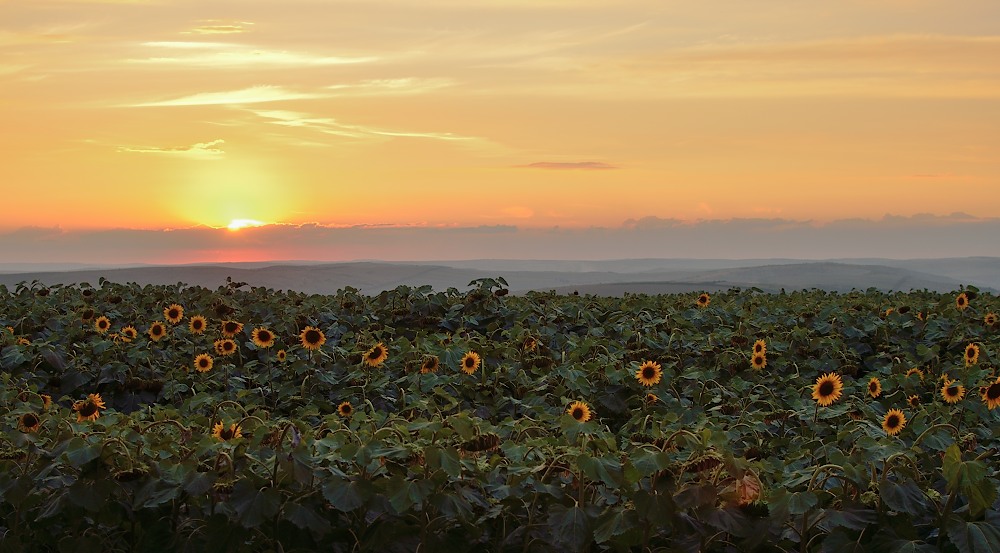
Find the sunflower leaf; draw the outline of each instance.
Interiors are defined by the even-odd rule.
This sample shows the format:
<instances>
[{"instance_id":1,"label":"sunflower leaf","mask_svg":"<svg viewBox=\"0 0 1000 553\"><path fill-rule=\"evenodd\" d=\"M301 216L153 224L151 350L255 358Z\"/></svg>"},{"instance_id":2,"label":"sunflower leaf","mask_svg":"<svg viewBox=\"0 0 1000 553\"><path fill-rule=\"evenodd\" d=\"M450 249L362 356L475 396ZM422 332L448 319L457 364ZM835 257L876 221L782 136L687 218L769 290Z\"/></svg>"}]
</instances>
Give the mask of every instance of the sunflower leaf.
<instances>
[{"instance_id":1,"label":"sunflower leaf","mask_svg":"<svg viewBox=\"0 0 1000 553\"><path fill-rule=\"evenodd\" d=\"M260 488L245 479L241 479L234 486L230 502L237 515L241 525L247 528L254 528L273 518L278 512L281 506L282 495L278 490L268 487Z\"/></svg>"}]
</instances>

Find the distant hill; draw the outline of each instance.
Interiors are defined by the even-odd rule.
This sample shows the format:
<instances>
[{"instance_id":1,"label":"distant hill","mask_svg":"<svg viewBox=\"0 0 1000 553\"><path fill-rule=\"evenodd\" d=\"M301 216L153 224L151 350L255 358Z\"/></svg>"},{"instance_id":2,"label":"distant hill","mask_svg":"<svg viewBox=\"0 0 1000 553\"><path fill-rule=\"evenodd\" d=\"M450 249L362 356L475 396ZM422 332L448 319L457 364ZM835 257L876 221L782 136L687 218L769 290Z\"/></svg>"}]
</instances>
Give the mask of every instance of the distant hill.
<instances>
[{"instance_id":1,"label":"distant hill","mask_svg":"<svg viewBox=\"0 0 1000 553\"><path fill-rule=\"evenodd\" d=\"M620 295L624 293L673 293L755 287L768 291L818 288L833 291L874 288L885 290L925 289L942 292L952 291L964 284L975 284L983 290L996 292L1000 287L1000 258L975 258L970 260L853 260L849 262L785 260L633 260L587 261L480 260L419 263L388 263L384 262L244 264L150 266L54 271L0 272L0 283L10 288L20 282L38 281L46 285L88 282L95 286L102 277L113 282L163 285L181 283L214 289L225 284L227 278L255 286L328 295L349 285L366 294L374 294L403 285L413 286L430 285L437 291L453 287L464 290L473 279L503 276L514 294L534 290L603 295ZM975 276L963 281L962 276Z\"/></svg>"}]
</instances>

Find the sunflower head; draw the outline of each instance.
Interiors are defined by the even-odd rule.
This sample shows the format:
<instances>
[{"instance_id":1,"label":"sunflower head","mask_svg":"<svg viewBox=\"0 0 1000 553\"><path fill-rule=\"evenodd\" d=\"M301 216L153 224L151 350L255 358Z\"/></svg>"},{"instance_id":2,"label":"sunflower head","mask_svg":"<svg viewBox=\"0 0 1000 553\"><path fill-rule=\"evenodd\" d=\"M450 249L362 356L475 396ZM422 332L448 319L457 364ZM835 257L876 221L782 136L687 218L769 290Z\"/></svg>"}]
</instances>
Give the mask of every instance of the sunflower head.
<instances>
[{"instance_id":1,"label":"sunflower head","mask_svg":"<svg viewBox=\"0 0 1000 553\"><path fill-rule=\"evenodd\" d=\"M43 410L47 410L51 407L52 401L52 397L47 394L39 394L42 401L42 406Z\"/></svg>"},{"instance_id":2,"label":"sunflower head","mask_svg":"<svg viewBox=\"0 0 1000 553\"><path fill-rule=\"evenodd\" d=\"M651 360L643 362L635 374L636 379L644 386L649 387L653 386L661 381L662 373L661 365Z\"/></svg>"},{"instance_id":3,"label":"sunflower head","mask_svg":"<svg viewBox=\"0 0 1000 553\"><path fill-rule=\"evenodd\" d=\"M765 340L759 339L754 342L753 348L753 354L766 354L766 344Z\"/></svg>"},{"instance_id":4,"label":"sunflower head","mask_svg":"<svg viewBox=\"0 0 1000 553\"><path fill-rule=\"evenodd\" d=\"M217 354L221 356L229 356L237 352L237 345L234 340L227 338L225 339L221 339L214 342L214 347Z\"/></svg>"},{"instance_id":5,"label":"sunflower head","mask_svg":"<svg viewBox=\"0 0 1000 553\"><path fill-rule=\"evenodd\" d=\"M228 338L232 338L242 331L243 327L242 323L235 321L227 320L222 322L222 333L223 337Z\"/></svg>"},{"instance_id":6,"label":"sunflower head","mask_svg":"<svg viewBox=\"0 0 1000 553\"><path fill-rule=\"evenodd\" d=\"M421 366L420 372L423 374L433 373L437 371L439 366L439 357L432 355L428 355L424 360Z\"/></svg>"},{"instance_id":7,"label":"sunflower head","mask_svg":"<svg viewBox=\"0 0 1000 553\"><path fill-rule=\"evenodd\" d=\"M198 315L190 317L188 325L189 331L193 334L199 335L203 333L207 326L207 321L204 316Z\"/></svg>"},{"instance_id":8,"label":"sunflower head","mask_svg":"<svg viewBox=\"0 0 1000 553\"><path fill-rule=\"evenodd\" d=\"M273 346L275 342L275 337L273 333L266 328L258 327L252 331L252 339L254 344L259 348L269 348Z\"/></svg>"},{"instance_id":9,"label":"sunflower head","mask_svg":"<svg viewBox=\"0 0 1000 553\"><path fill-rule=\"evenodd\" d=\"M955 304L957 309L963 312L969 305L969 300L967 294L963 292L958 295L955 300Z\"/></svg>"},{"instance_id":10,"label":"sunflower head","mask_svg":"<svg viewBox=\"0 0 1000 553\"><path fill-rule=\"evenodd\" d=\"M652 405L656 404L659 400L658 396L652 393L647 393L644 398L645 405Z\"/></svg>"},{"instance_id":11,"label":"sunflower head","mask_svg":"<svg viewBox=\"0 0 1000 553\"><path fill-rule=\"evenodd\" d=\"M919 407L921 403L920 397L916 394L908 396L907 401L910 407L915 409Z\"/></svg>"},{"instance_id":12,"label":"sunflower head","mask_svg":"<svg viewBox=\"0 0 1000 553\"><path fill-rule=\"evenodd\" d=\"M997 314L993 312L988 312L984 317L984 324L989 327L995 326L1000 320Z\"/></svg>"},{"instance_id":13,"label":"sunflower head","mask_svg":"<svg viewBox=\"0 0 1000 553\"><path fill-rule=\"evenodd\" d=\"M898 435L906 424L906 419L904 413L897 409L890 409L886 414L881 425L888 435L893 436Z\"/></svg>"},{"instance_id":14,"label":"sunflower head","mask_svg":"<svg viewBox=\"0 0 1000 553\"><path fill-rule=\"evenodd\" d=\"M532 352L536 350L538 346L538 342L533 336L529 336L525 338L522 347L522 349L527 352Z\"/></svg>"},{"instance_id":15,"label":"sunflower head","mask_svg":"<svg viewBox=\"0 0 1000 553\"><path fill-rule=\"evenodd\" d=\"M843 383L840 375L833 373L827 373L817 378L813 388L812 396L819 406L829 406L842 396Z\"/></svg>"},{"instance_id":16,"label":"sunflower head","mask_svg":"<svg viewBox=\"0 0 1000 553\"><path fill-rule=\"evenodd\" d=\"M566 413L573 417L577 422L583 423L589 421L592 416L591 410L585 402L579 401L575 401L569 405Z\"/></svg>"},{"instance_id":17,"label":"sunflower head","mask_svg":"<svg viewBox=\"0 0 1000 553\"><path fill-rule=\"evenodd\" d=\"M170 323L176 325L183 319L184 308L180 305L175 303L170 305L164 309L163 314L165 319Z\"/></svg>"},{"instance_id":18,"label":"sunflower head","mask_svg":"<svg viewBox=\"0 0 1000 553\"><path fill-rule=\"evenodd\" d=\"M349 401L344 401L338 405L338 414L343 417L350 417L353 413L353 407Z\"/></svg>"},{"instance_id":19,"label":"sunflower head","mask_svg":"<svg viewBox=\"0 0 1000 553\"><path fill-rule=\"evenodd\" d=\"M966 391L965 387L959 382L950 379L946 379L940 391L942 397L946 403L955 404L964 398Z\"/></svg>"},{"instance_id":20,"label":"sunflower head","mask_svg":"<svg viewBox=\"0 0 1000 553\"><path fill-rule=\"evenodd\" d=\"M378 342L369 349L365 354L363 358L363 361L366 366L372 367L376 367L382 364L388 357L388 352L384 343Z\"/></svg>"},{"instance_id":21,"label":"sunflower head","mask_svg":"<svg viewBox=\"0 0 1000 553\"><path fill-rule=\"evenodd\" d=\"M99 394L88 394L86 399L75 402L72 409L77 413L78 418L78 422L93 421L99 417L99 411L106 408L104 401Z\"/></svg>"},{"instance_id":22,"label":"sunflower head","mask_svg":"<svg viewBox=\"0 0 1000 553\"><path fill-rule=\"evenodd\" d=\"M751 359L751 367L755 370L760 370L764 369L767 365L766 354L764 353L755 353Z\"/></svg>"},{"instance_id":23,"label":"sunflower head","mask_svg":"<svg viewBox=\"0 0 1000 553\"><path fill-rule=\"evenodd\" d=\"M709 293L701 293L698 297L696 301L696 305L700 308L704 308L709 306L711 299Z\"/></svg>"},{"instance_id":24,"label":"sunflower head","mask_svg":"<svg viewBox=\"0 0 1000 553\"><path fill-rule=\"evenodd\" d=\"M904 378L909 378L907 377L915 376L919 378L919 380L924 380L924 372L919 368L913 367L915 368L911 368L905 373Z\"/></svg>"},{"instance_id":25,"label":"sunflower head","mask_svg":"<svg viewBox=\"0 0 1000 553\"><path fill-rule=\"evenodd\" d=\"M107 317L102 315L96 319L94 323L94 327L97 332L101 334L105 333L110 329L111 325L110 321Z\"/></svg>"},{"instance_id":26,"label":"sunflower head","mask_svg":"<svg viewBox=\"0 0 1000 553\"><path fill-rule=\"evenodd\" d=\"M154 341L158 341L163 338L166 334L166 326L161 321L156 321L149 326L148 333L149 337Z\"/></svg>"},{"instance_id":27,"label":"sunflower head","mask_svg":"<svg viewBox=\"0 0 1000 553\"><path fill-rule=\"evenodd\" d=\"M877 398L881 395L882 391L882 386L880 381L878 377L873 377L869 380L868 387L868 394L873 398Z\"/></svg>"},{"instance_id":28,"label":"sunflower head","mask_svg":"<svg viewBox=\"0 0 1000 553\"><path fill-rule=\"evenodd\" d=\"M981 391L981 397L987 405L988 409L992 410L1000 405L1000 376L995 381L986 386L983 387Z\"/></svg>"},{"instance_id":29,"label":"sunflower head","mask_svg":"<svg viewBox=\"0 0 1000 553\"><path fill-rule=\"evenodd\" d=\"M80 316L81 322L85 323L89 322L94 319L95 313L94 309L90 308L87 308L82 311ZM11 333L13 334L13 330Z\"/></svg>"},{"instance_id":30,"label":"sunflower head","mask_svg":"<svg viewBox=\"0 0 1000 553\"><path fill-rule=\"evenodd\" d=\"M24 433L32 433L37 431L41 425L41 419L34 413L29 412L21 415L18 419L17 428Z\"/></svg>"},{"instance_id":31,"label":"sunflower head","mask_svg":"<svg viewBox=\"0 0 1000 553\"><path fill-rule=\"evenodd\" d=\"M130 342L136 339L138 335L137 330L133 326L129 325L121 329L120 334L121 337L124 342Z\"/></svg>"},{"instance_id":32,"label":"sunflower head","mask_svg":"<svg viewBox=\"0 0 1000 553\"><path fill-rule=\"evenodd\" d=\"M308 350L313 351L319 350L326 340L324 333L320 329L310 326L306 326L301 332L299 336L302 347Z\"/></svg>"},{"instance_id":33,"label":"sunflower head","mask_svg":"<svg viewBox=\"0 0 1000 553\"><path fill-rule=\"evenodd\" d=\"M287 359L287 354L286 350L282 349L281 349L277 351L276 355L276 359L280 362L285 362Z\"/></svg>"},{"instance_id":34,"label":"sunflower head","mask_svg":"<svg viewBox=\"0 0 1000 553\"><path fill-rule=\"evenodd\" d=\"M236 423L231 423L228 429L220 420L213 428L213 436L222 441L228 441L243 437L241 430Z\"/></svg>"},{"instance_id":35,"label":"sunflower head","mask_svg":"<svg viewBox=\"0 0 1000 553\"><path fill-rule=\"evenodd\" d=\"M481 359L478 353L469 350L463 357L461 361L461 368L463 372L470 375L474 374L479 367Z\"/></svg>"},{"instance_id":36,"label":"sunflower head","mask_svg":"<svg viewBox=\"0 0 1000 553\"><path fill-rule=\"evenodd\" d=\"M203 353L196 356L194 360L194 367L197 371L202 373L207 372L213 368L214 363L213 359L208 353Z\"/></svg>"},{"instance_id":37,"label":"sunflower head","mask_svg":"<svg viewBox=\"0 0 1000 553\"><path fill-rule=\"evenodd\" d=\"M966 366L970 366L975 365L978 361L980 350L979 345L971 343L966 346L965 351L964 357Z\"/></svg>"}]
</instances>

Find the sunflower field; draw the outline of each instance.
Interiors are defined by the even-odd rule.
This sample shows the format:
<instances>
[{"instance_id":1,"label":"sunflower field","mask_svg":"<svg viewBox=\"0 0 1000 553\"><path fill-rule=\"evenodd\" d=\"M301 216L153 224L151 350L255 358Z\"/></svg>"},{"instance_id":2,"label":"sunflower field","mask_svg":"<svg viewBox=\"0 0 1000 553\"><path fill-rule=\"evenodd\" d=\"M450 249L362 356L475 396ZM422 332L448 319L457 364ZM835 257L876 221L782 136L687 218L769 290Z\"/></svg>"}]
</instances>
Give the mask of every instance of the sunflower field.
<instances>
[{"instance_id":1,"label":"sunflower field","mask_svg":"<svg viewBox=\"0 0 1000 553\"><path fill-rule=\"evenodd\" d=\"M533 293L511 296L502 277L473 280L468 291L405 287L370 296L348 287L333 295L308 295L229 283L218 288L100 283L46 287L36 282L0 289L0 551L114 552L119 551L510 551L909 551L1000 552L1000 508L997 486L1000 327L997 297L968 287L951 294L805 291L778 294L736 289L714 294L606 297Z\"/></svg>"}]
</instances>

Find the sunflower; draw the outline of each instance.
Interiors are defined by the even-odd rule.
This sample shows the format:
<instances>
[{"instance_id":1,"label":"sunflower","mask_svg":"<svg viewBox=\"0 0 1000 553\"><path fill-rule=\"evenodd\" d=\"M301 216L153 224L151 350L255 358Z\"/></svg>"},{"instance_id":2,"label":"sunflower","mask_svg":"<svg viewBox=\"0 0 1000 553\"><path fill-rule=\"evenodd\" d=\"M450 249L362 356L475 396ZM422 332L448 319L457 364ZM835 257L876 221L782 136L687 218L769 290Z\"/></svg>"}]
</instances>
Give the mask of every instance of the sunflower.
<instances>
[{"instance_id":1,"label":"sunflower","mask_svg":"<svg viewBox=\"0 0 1000 553\"><path fill-rule=\"evenodd\" d=\"M920 397L917 395L910 395L907 399L909 406L913 408L918 408L921 403Z\"/></svg>"},{"instance_id":2,"label":"sunflower","mask_svg":"<svg viewBox=\"0 0 1000 553\"><path fill-rule=\"evenodd\" d=\"M439 359L437 356L429 355L424 360L421 366L420 370L421 374L433 373L437 371L439 366Z\"/></svg>"},{"instance_id":3,"label":"sunflower","mask_svg":"<svg viewBox=\"0 0 1000 553\"><path fill-rule=\"evenodd\" d=\"M77 412L78 422L93 421L99 417L99 410L106 409L105 403L99 394L88 394L87 399L75 402L72 409Z\"/></svg>"},{"instance_id":4,"label":"sunflower","mask_svg":"<svg viewBox=\"0 0 1000 553\"><path fill-rule=\"evenodd\" d=\"M306 326L299 335L301 344L306 350L319 350L326 340L324 333L317 328L310 326Z\"/></svg>"},{"instance_id":5,"label":"sunflower","mask_svg":"<svg viewBox=\"0 0 1000 553\"><path fill-rule=\"evenodd\" d=\"M28 339L22 336L23 337L18 337L17 342L18 345L30 345L31 343L32 342Z\"/></svg>"},{"instance_id":6,"label":"sunflower","mask_svg":"<svg viewBox=\"0 0 1000 553\"><path fill-rule=\"evenodd\" d=\"M102 334L106 333L110 328L111 324L110 320L105 316L102 315L95 320L94 325L95 330L99 333Z\"/></svg>"},{"instance_id":7,"label":"sunflower","mask_svg":"<svg viewBox=\"0 0 1000 553\"><path fill-rule=\"evenodd\" d=\"M276 359L280 362L285 362L287 358L287 352L283 349L277 351L276 355Z\"/></svg>"},{"instance_id":8,"label":"sunflower","mask_svg":"<svg viewBox=\"0 0 1000 553\"><path fill-rule=\"evenodd\" d=\"M39 417L36 414L28 412L30 413L25 413L19 417L17 426L20 431L24 433L34 433L40 428L41 422Z\"/></svg>"},{"instance_id":9,"label":"sunflower","mask_svg":"<svg viewBox=\"0 0 1000 553\"><path fill-rule=\"evenodd\" d=\"M956 306L960 311L964 311L969 305L969 301L966 293L961 293L956 297L955 302Z\"/></svg>"},{"instance_id":10,"label":"sunflower","mask_svg":"<svg viewBox=\"0 0 1000 553\"><path fill-rule=\"evenodd\" d=\"M987 326L995 326L1000 319L997 314L993 312L988 312L984 317L984 324Z\"/></svg>"},{"instance_id":11,"label":"sunflower","mask_svg":"<svg viewBox=\"0 0 1000 553\"><path fill-rule=\"evenodd\" d=\"M157 321L150 325L147 333L153 341L158 341L163 338L166 334L166 328L163 322Z\"/></svg>"},{"instance_id":12,"label":"sunflower","mask_svg":"<svg viewBox=\"0 0 1000 553\"><path fill-rule=\"evenodd\" d=\"M650 387L660 382L662 375L661 365L653 361L645 361L634 374L637 379L643 386Z\"/></svg>"},{"instance_id":13,"label":"sunflower","mask_svg":"<svg viewBox=\"0 0 1000 553\"><path fill-rule=\"evenodd\" d=\"M184 308L178 304L172 304L164 309L163 313L166 320L170 323L176 325L183 319Z\"/></svg>"},{"instance_id":14,"label":"sunflower","mask_svg":"<svg viewBox=\"0 0 1000 553\"><path fill-rule=\"evenodd\" d=\"M897 409L890 409L886 414L881 425L888 435L894 436L900 433L906 423L906 419L904 413Z\"/></svg>"},{"instance_id":15,"label":"sunflower","mask_svg":"<svg viewBox=\"0 0 1000 553\"><path fill-rule=\"evenodd\" d=\"M966 345L964 357L966 366L975 365L978 361L980 350L979 346L973 343Z\"/></svg>"},{"instance_id":16,"label":"sunflower","mask_svg":"<svg viewBox=\"0 0 1000 553\"><path fill-rule=\"evenodd\" d=\"M529 352L535 351L537 349L538 343L536 339L532 336L528 336L524 341L522 346L524 351Z\"/></svg>"},{"instance_id":17,"label":"sunflower","mask_svg":"<svg viewBox=\"0 0 1000 553\"><path fill-rule=\"evenodd\" d=\"M652 393L647 393L645 396L644 400L647 405L652 405L658 402L659 400L658 396Z\"/></svg>"},{"instance_id":18,"label":"sunflower","mask_svg":"<svg viewBox=\"0 0 1000 553\"><path fill-rule=\"evenodd\" d=\"M212 435L222 441L228 441L242 437L242 432L235 422L230 425L227 429L224 424L220 421L213 428Z\"/></svg>"},{"instance_id":19,"label":"sunflower","mask_svg":"<svg viewBox=\"0 0 1000 553\"><path fill-rule=\"evenodd\" d=\"M1000 376L994 382L987 386L984 386L981 391L981 397L987 405L988 409L991 410L999 406L1000 406Z\"/></svg>"},{"instance_id":20,"label":"sunflower","mask_svg":"<svg viewBox=\"0 0 1000 553\"><path fill-rule=\"evenodd\" d=\"M188 327L191 333L198 335L202 334L205 330L207 326L207 321L204 316L198 315L190 317Z\"/></svg>"},{"instance_id":21,"label":"sunflower","mask_svg":"<svg viewBox=\"0 0 1000 553\"><path fill-rule=\"evenodd\" d=\"M388 352L386 347L383 342L378 342L367 351L364 356L364 364L370 367L376 367L382 364L388 357Z\"/></svg>"},{"instance_id":22,"label":"sunflower","mask_svg":"<svg viewBox=\"0 0 1000 553\"><path fill-rule=\"evenodd\" d=\"M700 308L704 308L709 306L711 300L710 295L706 293L701 293L698 297L696 301L696 305Z\"/></svg>"},{"instance_id":23,"label":"sunflower","mask_svg":"<svg viewBox=\"0 0 1000 553\"><path fill-rule=\"evenodd\" d=\"M252 330L252 340L255 345L260 348L269 348L273 346L275 342L274 334L266 328L259 327Z\"/></svg>"},{"instance_id":24,"label":"sunflower","mask_svg":"<svg viewBox=\"0 0 1000 553\"><path fill-rule=\"evenodd\" d=\"M754 342L753 348L753 354L766 354L766 343L763 339L759 339Z\"/></svg>"},{"instance_id":25,"label":"sunflower","mask_svg":"<svg viewBox=\"0 0 1000 553\"><path fill-rule=\"evenodd\" d=\"M236 353L237 349L237 345L235 341L227 338L214 341L214 347L217 354L221 356L227 356Z\"/></svg>"},{"instance_id":26,"label":"sunflower","mask_svg":"<svg viewBox=\"0 0 1000 553\"><path fill-rule=\"evenodd\" d=\"M838 374L832 373L827 373L818 377L813 389L812 398L816 400L819 406L828 406L835 402L841 395L843 387L843 383L841 378Z\"/></svg>"},{"instance_id":27,"label":"sunflower","mask_svg":"<svg viewBox=\"0 0 1000 553\"><path fill-rule=\"evenodd\" d=\"M120 332L120 335L123 341L127 343L132 341L136 339L138 335L137 330L133 326L129 325L122 328Z\"/></svg>"},{"instance_id":28,"label":"sunflower","mask_svg":"<svg viewBox=\"0 0 1000 553\"><path fill-rule=\"evenodd\" d=\"M925 321L925 316L924 312L921 311L917 313L916 318L921 321Z\"/></svg>"},{"instance_id":29,"label":"sunflower","mask_svg":"<svg viewBox=\"0 0 1000 553\"><path fill-rule=\"evenodd\" d=\"M202 373L207 372L213 368L214 364L213 358L207 353L203 353L196 356L194 360L194 367L197 371Z\"/></svg>"},{"instance_id":30,"label":"sunflower","mask_svg":"<svg viewBox=\"0 0 1000 553\"><path fill-rule=\"evenodd\" d=\"M42 401L42 406L43 410L48 410L52 403L52 397L47 394L39 394Z\"/></svg>"},{"instance_id":31,"label":"sunflower","mask_svg":"<svg viewBox=\"0 0 1000 553\"><path fill-rule=\"evenodd\" d=\"M223 337L228 338L232 338L242 331L243 327L242 323L235 321L223 321L222 326L222 333Z\"/></svg>"},{"instance_id":32,"label":"sunflower","mask_svg":"<svg viewBox=\"0 0 1000 553\"><path fill-rule=\"evenodd\" d=\"M585 402L579 401L575 401L568 406L567 414L571 415L575 420L581 423L589 421L592 415L590 408Z\"/></svg>"},{"instance_id":33,"label":"sunflower","mask_svg":"<svg viewBox=\"0 0 1000 553\"><path fill-rule=\"evenodd\" d=\"M946 379L940 391L942 397L946 403L953 404L964 398L966 391L965 387L959 382L950 379Z\"/></svg>"},{"instance_id":34,"label":"sunflower","mask_svg":"<svg viewBox=\"0 0 1000 553\"><path fill-rule=\"evenodd\" d=\"M873 377L869 380L868 387L868 393L872 398L876 398L880 396L882 392L882 386L880 381L878 377Z\"/></svg>"},{"instance_id":35,"label":"sunflower","mask_svg":"<svg viewBox=\"0 0 1000 553\"><path fill-rule=\"evenodd\" d=\"M88 308L83 310L80 317L81 318L81 322L86 323L91 321L94 317L95 313L92 308ZM13 331L11 328L11 332L13 335Z\"/></svg>"},{"instance_id":36,"label":"sunflower","mask_svg":"<svg viewBox=\"0 0 1000 553\"><path fill-rule=\"evenodd\" d=\"M468 351L463 357L461 361L461 367L462 371L470 375L474 374L479 367L480 363L480 357L475 351Z\"/></svg>"},{"instance_id":37,"label":"sunflower","mask_svg":"<svg viewBox=\"0 0 1000 553\"><path fill-rule=\"evenodd\" d=\"M337 406L338 414L345 418L351 416L353 413L353 407L349 401L344 401Z\"/></svg>"},{"instance_id":38,"label":"sunflower","mask_svg":"<svg viewBox=\"0 0 1000 553\"><path fill-rule=\"evenodd\" d=\"M911 368L905 373L904 378L909 377L914 375L918 376L920 380L924 380L924 372L920 369L915 367Z\"/></svg>"},{"instance_id":39,"label":"sunflower","mask_svg":"<svg viewBox=\"0 0 1000 553\"><path fill-rule=\"evenodd\" d=\"M751 367L755 370L761 370L767 366L766 354L762 353L755 353L751 359Z\"/></svg>"}]
</instances>

